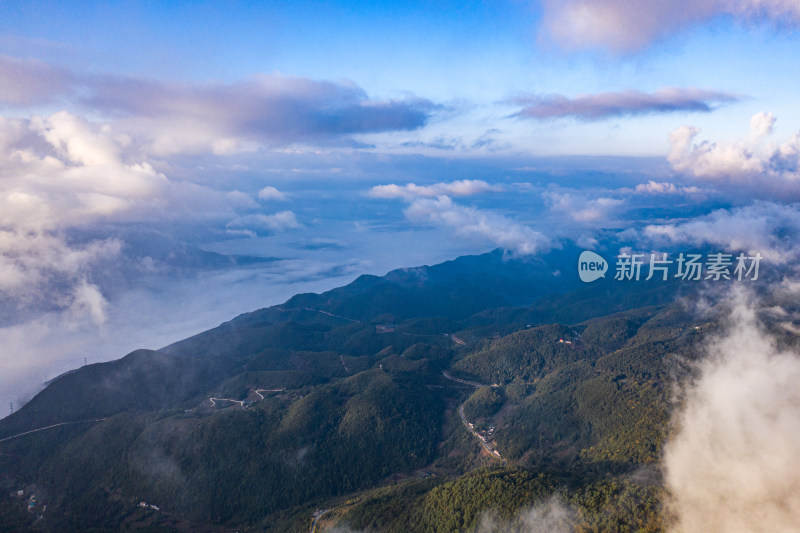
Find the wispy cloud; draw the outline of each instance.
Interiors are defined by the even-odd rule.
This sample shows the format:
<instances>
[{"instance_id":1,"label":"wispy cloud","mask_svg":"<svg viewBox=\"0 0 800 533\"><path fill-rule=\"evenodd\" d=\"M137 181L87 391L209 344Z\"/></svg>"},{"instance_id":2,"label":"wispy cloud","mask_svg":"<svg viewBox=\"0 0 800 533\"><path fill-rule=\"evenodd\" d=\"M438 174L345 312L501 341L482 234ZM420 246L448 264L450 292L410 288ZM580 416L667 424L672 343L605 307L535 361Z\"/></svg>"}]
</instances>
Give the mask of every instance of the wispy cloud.
<instances>
[{"instance_id":1,"label":"wispy cloud","mask_svg":"<svg viewBox=\"0 0 800 533\"><path fill-rule=\"evenodd\" d=\"M632 52L647 47L655 41L720 16L726 16L744 24L765 23L783 26L787 25L797 27L800 23L800 4L790 0L708 0L700 2L689 0L544 0L544 28L546 33L559 44L567 49L602 48L617 52Z\"/></svg>"},{"instance_id":2,"label":"wispy cloud","mask_svg":"<svg viewBox=\"0 0 800 533\"><path fill-rule=\"evenodd\" d=\"M25 105L43 103L48 103L60 96L71 95L76 78L74 74L66 69L40 61L31 59L24 60L6 56L0 56L0 105Z\"/></svg>"},{"instance_id":3,"label":"wispy cloud","mask_svg":"<svg viewBox=\"0 0 800 533\"><path fill-rule=\"evenodd\" d=\"M411 183L403 185L391 184L374 186L369 190L368 195L374 198L394 199L398 198L408 200L419 197L431 197L443 195L454 196L468 196L503 190L500 186L490 184L482 180L464 180L442 182L430 185L422 186Z\"/></svg>"},{"instance_id":4,"label":"wispy cloud","mask_svg":"<svg viewBox=\"0 0 800 533\"><path fill-rule=\"evenodd\" d=\"M543 120L570 117L588 121L592 121L624 116L632 116L656 113L689 112L709 112L719 105L739 100L737 96L722 92L691 88L666 87L651 93L645 93L637 91L611 92L583 95L573 98L560 95L539 96L535 95L523 95L512 99L511 103L524 106L521 110L515 113L515 117Z\"/></svg>"},{"instance_id":5,"label":"wispy cloud","mask_svg":"<svg viewBox=\"0 0 800 533\"><path fill-rule=\"evenodd\" d=\"M543 193L543 197L549 202L551 210L566 214L573 220L577 222L607 222L625 202L621 199L610 197L595 197L586 193L575 191L570 192L548 191Z\"/></svg>"},{"instance_id":6,"label":"wispy cloud","mask_svg":"<svg viewBox=\"0 0 800 533\"><path fill-rule=\"evenodd\" d=\"M431 101L409 97L393 100L375 100L350 81L330 82L280 75L264 75L233 83L174 83L101 75L85 75L36 60L4 57L0 57L0 106L15 106L19 109L57 102L94 118L90 120L73 111L20 119L0 118L0 301L6 309L42 307L72 313L86 312L99 323L105 320L105 289L101 281L103 267L118 257L125 244L108 236L107 225L135 221L215 220L216 230L258 235L303 227L291 210L262 214L257 200L282 200L286 197L274 187L263 187L257 194L220 190L193 182L191 175L182 180L168 177L176 155L199 153L225 154L299 144L322 145L354 145L356 134L420 128L436 107ZM77 228L92 228L90 240L74 241L67 235Z\"/></svg>"},{"instance_id":7,"label":"wispy cloud","mask_svg":"<svg viewBox=\"0 0 800 533\"><path fill-rule=\"evenodd\" d=\"M690 194L701 194L701 189L695 186L682 186L669 182L657 182L653 180L648 180L648 182L636 185L634 192L642 194L665 195Z\"/></svg>"},{"instance_id":8,"label":"wispy cloud","mask_svg":"<svg viewBox=\"0 0 800 533\"><path fill-rule=\"evenodd\" d=\"M467 239L481 239L520 255L530 255L553 247L552 241L541 233L498 214L455 204L448 196L439 196L435 198L417 198L404 211L407 218L413 222L424 223L447 227L457 235Z\"/></svg>"},{"instance_id":9,"label":"wispy cloud","mask_svg":"<svg viewBox=\"0 0 800 533\"><path fill-rule=\"evenodd\" d=\"M235 233L240 233L251 236L261 235L261 234L300 228L302 227L295 215L292 211L287 210L268 215L262 214L255 214L239 217L229 222L227 225L228 230Z\"/></svg>"},{"instance_id":10,"label":"wispy cloud","mask_svg":"<svg viewBox=\"0 0 800 533\"><path fill-rule=\"evenodd\" d=\"M520 510L512 520L503 520L491 511L484 513L479 524L476 529L477 533L503 533L507 532L528 533L568 533L575 530L578 522L576 510L567 504L557 495L552 495L547 500L541 501L526 509Z\"/></svg>"},{"instance_id":11,"label":"wispy cloud","mask_svg":"<svg viewBox=\"0 0 800 533\"><path fill-rule=\"evenodd\" d=\"M371 197L385 199L402 199L410 204L404 211L405 218L415 223L444 227L463 239L471 240L486 241L515 253L523 255L529 255L551 247L551 241L541 233L494 212L460 205L454 202L450 196L462 197L502 191L503 187L490 184L482 180L473 180L465 179L422 186L411 183L403 185L391 184L374 186L366 194Z\"/></svg>"}]
</instances>

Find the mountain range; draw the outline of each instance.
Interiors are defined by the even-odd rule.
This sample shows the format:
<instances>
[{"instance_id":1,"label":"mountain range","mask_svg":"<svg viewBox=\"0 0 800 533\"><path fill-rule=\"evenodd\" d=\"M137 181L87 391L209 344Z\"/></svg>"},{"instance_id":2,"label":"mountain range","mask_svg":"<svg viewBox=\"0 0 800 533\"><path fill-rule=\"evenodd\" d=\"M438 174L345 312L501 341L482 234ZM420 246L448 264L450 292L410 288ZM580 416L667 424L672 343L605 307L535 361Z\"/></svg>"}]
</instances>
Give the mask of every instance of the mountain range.
<instances>
[{"instance_id":1,"label":"mountain range","mask_svg":"<svg viewBox=\"0 0 800 533\"><path fill-rule=\"evenodd\" d=\"M500 250L429 266L395 270L384 276L361 276L348 285L320 294L300 294L279 305L243 314L212 329L158 350L137 350L118 360L84 366L54 379L25 406L0 422L0 531L321 531L338 526L360 531L470 531L491 526L519 528L520 512L546 504L561 506L573 531L662 531L666 526L665 491L658 463L669 426L676 362L695 359L704 340L720 328L717 317L697 314L689 303L707 286L677 281L620 282L609 278L585 285L576 277L578 247L568 246L534 258L516 257Z\"/></svg>"}]
</instances>

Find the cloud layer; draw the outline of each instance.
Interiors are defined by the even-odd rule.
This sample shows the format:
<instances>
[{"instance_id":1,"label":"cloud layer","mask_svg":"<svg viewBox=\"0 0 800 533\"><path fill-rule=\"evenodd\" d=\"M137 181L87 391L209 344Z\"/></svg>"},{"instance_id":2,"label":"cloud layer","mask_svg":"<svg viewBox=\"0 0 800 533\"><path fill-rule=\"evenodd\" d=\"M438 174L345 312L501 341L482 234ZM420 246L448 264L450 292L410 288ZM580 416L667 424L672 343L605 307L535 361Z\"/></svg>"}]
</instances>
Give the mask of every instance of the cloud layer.
<instances>
[{"instance_id":1,"label":"cloud layer","mask_svg":"<svg viewBox=\"0 0 800 533\"><path fill-rule=\"evenodd\" d=\"M524 107L512 116L541 120L570 117L588 121L601 120L614 117L644 115L654 113L687 112L709 112L717 106L738 100L736 96L728 93L691 88L666 87L651 93L645 93L637 91L612 92L584 95L572 99L562 95L539 96L531 95L517 97L510 102Z\"/></svg>"},{"instance_id":2,"label":"cloud layer","mask_svg":"<svg viewBox=\"0 0 800 533\"><path fill-rule=\"evenodd\" d=\"M20 108L56 103L105 120L89 120L74 112L64 111L21 119L0 117L0 301L8 309L43 307L88 313L99 323L104 321L107 303L94 273L117 259L124 244L112 238L76 242L68 236L77 228L104 234L103 228L119 222L168 220L183 221L217 218L222 231L253 236L303 227L292 210L264 213L256 199L264 201L287 199L276 187L262 187L258 194L216 190L194 182L171 179L155 168L174 169L174 157L189 154L229 154L301 144L322 145L357 145L353 135L423 127L436 106L429 101L408 97L398 100L374 100L351 81L331 82L281 75L262 75L234 83L174 83L100 75L81 75L41 61L0 57L0 106Z\"/></svg>"},{"instance_id":3,"label":"cloud layer","mask_svg":"<svg viewBox=\"0 0 800 533\"><path fill-rule=\"evenodd\" d=\"M592 48L596 47L618 52L630 52L642 49L657 40L721 16L725 16L745 24L768 23L775 25L797 27L800 23L800 4L791 0L706 0L701 2L682 0L544 0L544 30L560 45L569 49Z\"/></svg>"}]
</instances>

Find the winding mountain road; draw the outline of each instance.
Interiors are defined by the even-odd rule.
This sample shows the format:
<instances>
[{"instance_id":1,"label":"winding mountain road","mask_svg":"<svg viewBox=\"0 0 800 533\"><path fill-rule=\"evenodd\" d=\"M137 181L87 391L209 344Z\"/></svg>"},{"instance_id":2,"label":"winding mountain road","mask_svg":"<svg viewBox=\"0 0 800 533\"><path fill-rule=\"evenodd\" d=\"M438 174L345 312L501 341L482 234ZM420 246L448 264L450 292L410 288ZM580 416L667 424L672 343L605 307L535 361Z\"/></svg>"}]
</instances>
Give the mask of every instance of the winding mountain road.
<instances>
[{"instance_id":1,"label":"winding mountain road","mask_svg":"<svg viewBox=\"0 0 800 533\"><path fill-rule=\"evenodd\" d=\"M242 400L236 400L225 398L218 398L210 397L209 399L212 405L212 407L216 406L216 404L215 400L218 401L226 401L240 404L241 407L244 408L244 401Z\"/></svg>"},{"instance_id":2,"label":"winding mountain road","mask_svg":"<svg viewBox=\"0 0 800 533\"><path fill-rule=\"evenodd\" d=\"M93 419L80 421L66 422L59 423L44 427L31 430L21 433L0 439L0 442L4 442L10 440L26 435L37 432L61 426L65 425L82 423L97 422L105 420L107 418L101 418L97 419Z\"/></svg>"},{"instance_id":3,"label":"winding mountain road","mask_svg":"<svg viewBox=\"0 0 800 533\"><path fill-rule=\"evenodd\" d=\"M489 445L485 438L473 429L466 418L464 411L464 404L462 403L459 407L458 411L462 422L467 430L474 436L477 438L483 448L491 455L499 459L502 459L500 453ZM447 371L443 371L444 377L452 381L478 388L484 387L485 385L479 383L452 377Z\"/></svg>"},{"instance_id":4,"label":"winding mountain road","mask_svg":"<svg viewBox=\"0 0 800 533\"><path fill-rule=\"evenodd\" d=\"M459 414L462 422L468 431L478 439L482 447L491 455L499 459L503 459L502 458L499 452L491 446L489 444L484 437L471 428L465 416L464 411L464 404L459 405Z\"/></svg>"},{"instance_id":5,"label":"winding mountain road","mask_svg":"<svg viewBox=\"0 0 800 533\"><path fill-rule=\"evenodd\" d=\"M468 385L476 388L480 388L486 386L486 385L479 383L475 382L452 377L447 371L443 371L444 377L452 381Z\"/></svg>"},{"instance_id":6,"label":"winding mountain road","mask_svg":"<svg viewBox=\"0 0 800 533\"><path fill-rule=\"evenodd\" d=\"M248 401L246 397L245 400L238 400L226 398L222 398L210 397L209 400L211 403L212 407L216 407L216 401L225 401L234 403L238 403L244 410L248 407L244 404ZM250 390L260 397L260 401L266 398L260 393L265 392L282 392L287 389L283 388L281 389L252 389ZM253 401L250 405L257 402Z\"/></svg>"},{"instance_id":7,"label":"winding mountain road","mask_svg":"<svg viewBox=\"0 0 800 533\"><path fill-rule=\"evenodd\" d=\"M310 529L310 533L315 533L316 531L319 519L327 513L334 509L331 508L323 510L319 510L312 514L312 524Z\"/></svg>"}]
</instances>

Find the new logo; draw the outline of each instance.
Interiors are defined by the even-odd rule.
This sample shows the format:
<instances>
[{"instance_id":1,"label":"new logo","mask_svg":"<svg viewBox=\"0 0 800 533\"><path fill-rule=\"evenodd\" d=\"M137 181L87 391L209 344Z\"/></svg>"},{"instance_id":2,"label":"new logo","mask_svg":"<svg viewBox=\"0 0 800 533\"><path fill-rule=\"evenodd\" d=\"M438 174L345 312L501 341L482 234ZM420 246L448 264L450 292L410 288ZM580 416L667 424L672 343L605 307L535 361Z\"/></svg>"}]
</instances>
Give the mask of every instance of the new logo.
<instances>
[{"instance_id":1,"label":"new logo","mask_svg":"<svg viewBox=\"0 0 800 533\"><path fill-rule=\"evenodd\" d=\"M580 255L578 262L578 271L581 281L589 283L594 281L602 277L604 278L608 268L608 264L604 258L595 252L589 251L583 251Z\"/></svg>"}]
</instances>

